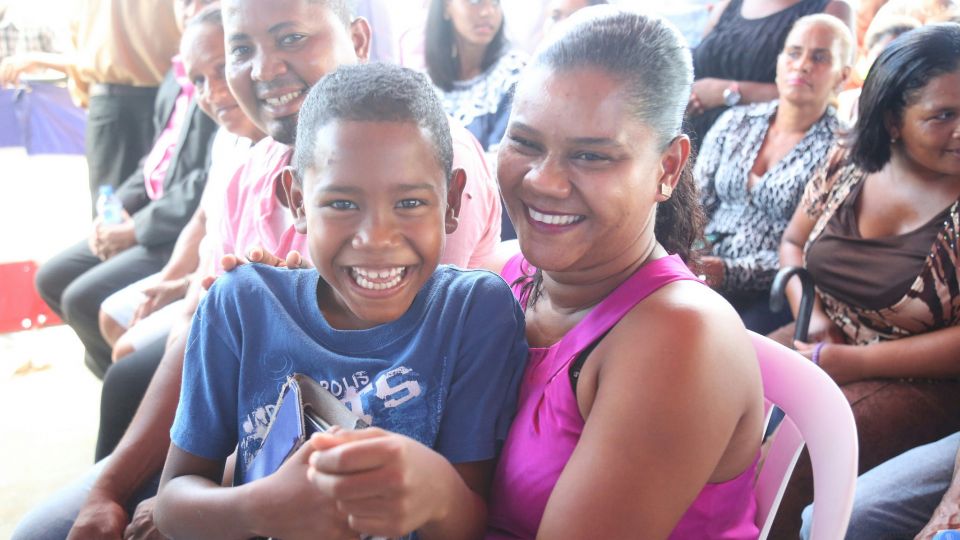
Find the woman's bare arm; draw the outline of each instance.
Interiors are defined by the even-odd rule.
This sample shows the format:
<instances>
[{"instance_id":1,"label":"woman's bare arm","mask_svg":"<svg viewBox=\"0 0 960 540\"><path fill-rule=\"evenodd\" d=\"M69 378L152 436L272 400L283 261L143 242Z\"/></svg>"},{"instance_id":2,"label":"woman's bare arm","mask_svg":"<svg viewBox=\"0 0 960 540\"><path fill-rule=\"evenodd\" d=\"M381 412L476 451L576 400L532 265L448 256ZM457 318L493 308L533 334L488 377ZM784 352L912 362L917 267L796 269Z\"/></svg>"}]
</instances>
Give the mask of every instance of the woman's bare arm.
<instances>
[{"instance_id":1,"label":"woman's bare arm","mask_svg":"<svg viewBox=\"0 0 960 540\"><path fill-rule=\"evenodd\" d=\"M823 347L819 354L820 365L840 384L871 378L960 378L960 335L960 327L952 326L945 328L895 340L866 345L829 344Z\"/></svg>"},{"instance_id":2,"label":"woman's bare arm","mask_svg":"<svg viewBox=\"0 0 960 540\"><path fill-rule=\"evenodd\" d=\"M748 337L732 309L693 283L667 287L695 287L699 302L659 298L659 308L635 308L592 354L589 363L596 361L596 392L580 440L550 497L537 538L629 538L643 531L643 538L666 538L708 481L727 481L744 471L757 455L762 429L762 391L757 364ZM663 289L643 302L655 301ZM580 385L590 382L581 375Z\"/></svg>"}]
</instances>

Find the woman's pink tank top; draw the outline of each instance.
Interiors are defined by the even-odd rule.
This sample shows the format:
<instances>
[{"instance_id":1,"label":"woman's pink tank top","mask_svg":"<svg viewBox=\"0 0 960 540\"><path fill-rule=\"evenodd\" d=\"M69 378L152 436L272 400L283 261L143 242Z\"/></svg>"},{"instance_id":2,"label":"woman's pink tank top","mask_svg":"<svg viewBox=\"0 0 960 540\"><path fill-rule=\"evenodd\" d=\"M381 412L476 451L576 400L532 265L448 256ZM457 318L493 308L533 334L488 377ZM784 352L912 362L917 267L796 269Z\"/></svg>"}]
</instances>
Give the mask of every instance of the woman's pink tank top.
<instances>
[{"instance_id":1,"label":"woman's pink tank top","mask_svg":"<svg viewBox=\"0 0 960 540\"><path fill-rule=\"evenodd\" d=\"M647 263L609 295L557 343L548 348L531 348L527 367L521 385L518 410L500 457L493 482L487 539L535 539L549 497L579 438L584 426L568 374L571 363L582 351L599 339L636 305L654 291L674 281L696 279L679 257L674 255ZM670 539L756 539L759 533L754 523L756 508L753 487L756 462L735 478L723 483L706 485L672 532ZM501 274L509 284L532 272L528 263L519 254L508 262ZM514 293L519 298L521 285L513 285ZM637 536L642 537L644 531L637 531Z\"/></svg>"}]
</instances>

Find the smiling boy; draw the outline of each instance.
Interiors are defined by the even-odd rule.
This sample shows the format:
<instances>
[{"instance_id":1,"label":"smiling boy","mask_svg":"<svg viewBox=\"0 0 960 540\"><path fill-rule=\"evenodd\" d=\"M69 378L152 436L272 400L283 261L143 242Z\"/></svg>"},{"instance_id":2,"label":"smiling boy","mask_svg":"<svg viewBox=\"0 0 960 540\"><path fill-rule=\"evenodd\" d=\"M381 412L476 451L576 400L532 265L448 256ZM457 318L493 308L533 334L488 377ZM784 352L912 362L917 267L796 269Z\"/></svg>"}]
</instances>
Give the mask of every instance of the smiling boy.
<instances>
[{"instance_id":1,"label":"smiling boy","mask_svg":"<svg viewBox=\"0 0 960 540\"><path fill-rule=\"evenodd\" d=\"M292 168L284 169L284 185L298 231L306 234L316 270L289 270L250 264L219 279L203 302L191 330L184 368L183 386L155 515L162 532L173 537L329 536L338 534L396 536L417 532L423 538L477 537L484 529L486 493L497 449L509 426L526 352L522 313L505 283L495 274L438 265L446 234L453 231L465 174L453 168L449 126L439 102L424 76L393 65L346 66L324 79L305 97ZM357 381L358 385L343 384L337 398L374 427L349 436L315 441L320 453L347 456L307 480L307 461L313 446L304 445L273 475L246 484L247 468L263 440L264 430L250 429L260 418L269 417L286 377L301 372L335 390L334 381ZM236 488L219 487L224 461L237 446ZM391 471L412 473L398 485ZM322 488L338 482L342 485L333 491ZM359 495L349 487L366 486Z\"/></svg>"},{"instance_id":2,"label":"smiling boy","mask_svg":"<svg viewBox=\"0 0 960 540\"><path fill-rule=\"evenodd\" d=\"M281 169L288 164L297 129L297 114L311 86L339 66L366 63L373 38L372 30L366 20L354 16L356 0L224 0L223 5L227 58L226 75L231 90L243 110L269 137L255 147L249 162L231 185L224 205L233 225L218 233L223 255L243 255L256 245L283 258L290 250L304 251L305 240L289 223L283 191L276 180ZM468 177L458 218L460 226L450 234L441 257L442 262L474 269L488 259L499 242L501 212L496 184L484 160L482 148L468 131L457 125L451 126L455 165L467 171ZM254 207L258 220L242 219L250 213Z\"/></svg>"}]
</instances>

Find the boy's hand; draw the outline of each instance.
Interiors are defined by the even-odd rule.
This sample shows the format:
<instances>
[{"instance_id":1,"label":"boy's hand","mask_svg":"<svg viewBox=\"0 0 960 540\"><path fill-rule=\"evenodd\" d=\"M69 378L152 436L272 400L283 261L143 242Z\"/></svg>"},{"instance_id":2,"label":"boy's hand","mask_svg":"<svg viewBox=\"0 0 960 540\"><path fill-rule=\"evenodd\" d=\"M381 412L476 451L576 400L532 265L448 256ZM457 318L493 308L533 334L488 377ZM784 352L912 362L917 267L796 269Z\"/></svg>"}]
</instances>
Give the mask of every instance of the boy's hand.
<instances>
[{"instance_id":1,"label":"boy's hand","mask_svg":"<svg viewBox=\"0 0 960 540\"><path fill-rule=\"evenodd\" d=\"M163 540L167 538L157 528L153 518L153 511L156 501L156 495L141 502L136 508L130 523L126 528L123 535L124 540Z\"/></svg>"},{"instance_id":2,"label":"boy's hand","mask_svg":"<svg viewBox=\"0 0 960 540\"><path fill-rule=\"evenodd\" d=\"M451 498L445 495L445 485L432 473L447 465L444 458L431 449L410 438L375 428L353 431L334 431L324 434L315 434L308 443L317 450L310 457L309 478L322 494L337 500L336 507L348 515L350 527L366 535L390 537L402 536L420 528L429 522L442 519L448 511L446 504Z\"/></svg>"},{"instance_id":3,"label":"boy's hand","mask_svg":"<svg viewBox=\"0 0 960 540\"><path fill-rule=\"evenodd\" d=\"M357 539L359 534L348 525L346 513L339 510L334 500L315 488L307 478L308 460L315 448L309 444L304 444L273 474L257 481L256 499L252 506L260 510L256 519L260 522L256 532L263 536L271 536L289 540L323 538L328 539Z\"/></svg>"},{"instance_id":4,"label":"boy's hand","mask_svg":"<svg viewBox=\"0 0 960 540\"><path fill-rule=\"evenodd\" d=\"M224 255L221 259L221 265L225 272L229 272L247 263L258 263L270 265L276 267L299 268L305 268L309 267L302 258L301 254L297 251L290 251L284 259L276 256L259 247L253 247L247 253L246 258L237 255L231 254ZM201 284L205 290L211 287L217 276L209 275L202 279Z\"/></svg>"}]
</instances>

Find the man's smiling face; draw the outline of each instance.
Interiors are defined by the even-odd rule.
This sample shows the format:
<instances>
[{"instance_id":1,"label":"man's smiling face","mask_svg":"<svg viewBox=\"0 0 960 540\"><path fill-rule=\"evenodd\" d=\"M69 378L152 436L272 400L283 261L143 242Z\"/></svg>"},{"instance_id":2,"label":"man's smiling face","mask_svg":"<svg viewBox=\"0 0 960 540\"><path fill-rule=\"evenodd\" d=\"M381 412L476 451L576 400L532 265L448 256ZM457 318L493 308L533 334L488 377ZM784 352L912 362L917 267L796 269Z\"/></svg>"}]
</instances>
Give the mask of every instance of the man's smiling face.
<instances>
[{"instance_id":1,"label":"man's smiling face","mask_svg":"<svg viewBox=\"0 0 960 540\"><path fill-rule=\"evenodd\" d=\"M303 0L226 0L221 3L223 7L227 62L226 71L229 86L245 113L265 132L279 142L292 145L296 131L297 115L308 90L316 82L342 64L351 64L366 60L370 38L369 26L364 19L358 19L348 25L324 2Z\"/></svg>"}]
</instances>

